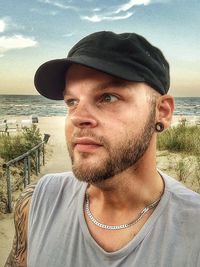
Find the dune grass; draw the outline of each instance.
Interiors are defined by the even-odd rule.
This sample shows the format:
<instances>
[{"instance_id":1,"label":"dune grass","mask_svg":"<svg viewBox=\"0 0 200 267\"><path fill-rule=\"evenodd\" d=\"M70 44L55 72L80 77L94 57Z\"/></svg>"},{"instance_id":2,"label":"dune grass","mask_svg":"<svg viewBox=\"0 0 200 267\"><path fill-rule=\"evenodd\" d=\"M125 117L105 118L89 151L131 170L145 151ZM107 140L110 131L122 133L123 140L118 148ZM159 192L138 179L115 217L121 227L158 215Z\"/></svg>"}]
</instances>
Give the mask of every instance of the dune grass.
<instances>
[{"instance_id":1,"label":"dune grass","mask_svg":"<svg viewBox=\"0 0 200 267\"><path fill-rule=\"evenodd\" d=\"M178 125L180 126L173 127L158 135L157 146L157 150L164 151L168 153L168 164L171 168L168 168L174 177L176 177L179 181L184 183L188 187L194 191L200 193L200 126L192 126Z\"/></svg>"},{"instance_id":2,"label":"dune grass","mask_svg":"<svg viewBox=\"0 0 200 267\"><path fill-rule=\"evenodd\" d=\"M35 146L42 141L41 135L39 130L36 125L32 125L32 127L23 129L20 133L13 133L8 136L4 134L0 135L0 212L7 213L7 189L5 169L2 167L4 163L19 156L23 154ZM24 169L23 161L19 161L21 162L17 162L10 167L10 171L12 178L12 189L13 195L12 193L13 203L17 199L20 193L24 188ZM34 155L31 155L31 169L35 169L35 164L36 164ZM32 179L36 175L32 172Z\"/></svg>"},{"instance_id":3,"label":"dune grass","mask_svg":"<svg viewBox=\"0 0 200 267\"><path fill-rule=\"evenodd\" d=\"M4 161L8 161L17 157L26 152L30 149L32 148L42 141L41 135L39 130L36 125L32 124L31 128L26 128L22 130L22 132L16 134L6 135L0 135L0 156Z\"/></svg>"},{"instance_id":4,"label":"dune grass","mask_svg":"<svg viewBox=\"0 0 200 267\"><path fill-rule=\"evenodd\" d=\"M198 126L190 126L178 125L180 126L173 127L158 135L157 146L158 150L168 150L169 152L182 153L189 155L200 156L200 127Z\"/></svg>"}]
</instances>

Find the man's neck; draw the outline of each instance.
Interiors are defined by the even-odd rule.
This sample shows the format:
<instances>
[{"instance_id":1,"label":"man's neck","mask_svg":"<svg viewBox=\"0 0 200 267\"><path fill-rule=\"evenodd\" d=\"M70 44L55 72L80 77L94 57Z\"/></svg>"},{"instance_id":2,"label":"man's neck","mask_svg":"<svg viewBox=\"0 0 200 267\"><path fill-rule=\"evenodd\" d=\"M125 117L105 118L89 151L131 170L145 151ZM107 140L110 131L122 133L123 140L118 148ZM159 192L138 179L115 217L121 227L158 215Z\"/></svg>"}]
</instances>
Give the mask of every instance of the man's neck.
<instances>
[{"instance_id":1,"label":"man's neck","mask_svg":"<svg viewBox=\"0 0 200 267\"><path fill-rule=\"evenodd\" d=\"M90 199L90 203L93 203L93 207L97 206L99 210L110 211L115 212L120 211L137 210L141 209L151 203L157 199L163 194L164 188L164 184L163 180L160 175L157 171L156 168L152 170L144 170L140 171L137 169L130 168L122 173L116 175L100 184L96 185L92 185L88 188L88 192Z\"/></svg>"},{"instance_id":2,"label":"man's neck","mask_svg":"<svg viewBox=\"0 0 200 267\"><path fill-rule=\"evenodd\" d=\"M138 234L155 209L154 208L150 209L137 221L143 209L157 200L161 197L164 191L164 182L156 168L155 146L151 151L151 149L132 167L98 184L90 185L86 192L89 194L89 205L90 213L95 220L107 226L117 226L127 224L136 221L132 226L125 229L116 231L103 229L94 223L88 215L85 209L85 217L90 233L97 243L105 250L109 252L116 251L123 247Z\"/></svg>"}]
</instances>

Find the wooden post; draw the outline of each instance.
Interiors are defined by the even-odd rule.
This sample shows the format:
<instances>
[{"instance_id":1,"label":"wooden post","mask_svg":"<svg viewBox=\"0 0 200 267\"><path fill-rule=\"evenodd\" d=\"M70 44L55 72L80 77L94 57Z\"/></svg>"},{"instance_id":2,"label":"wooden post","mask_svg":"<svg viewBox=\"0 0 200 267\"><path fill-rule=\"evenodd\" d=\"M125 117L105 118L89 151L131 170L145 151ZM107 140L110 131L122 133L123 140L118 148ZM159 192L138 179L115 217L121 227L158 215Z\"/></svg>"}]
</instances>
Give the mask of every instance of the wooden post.
<instances>
[{"instance_id":1,"label":"wooden post","mask_svg":"<svg viewBox=\"0 0 200 267\"><path fill-rule=\"evenodd\" d=\"M40 146L38 149L38 170L40 174Z\"/></svg>"},{"instance_id":2,"label":"wooden post","mask_svg":"<svg viewBox=\"0 0 200 267\"><path fill-rule=\"evenodd\" d=\"M31 180L30 182L31 169L31 165L30 154L27 158L28 162L27 161L28 165L27 164L28 168L28 184L30 184Z\"/></svg>"},{"instance_id":3,"label":"wooden post","mask_svg":"<svg viewBox=\"0 0 200 267\"><path fill-rule=\"evenodd\" d=\"M36 166L35 165L36 169L36 175L38 175L38 151L36 148L35 153L35 164Z\"/></svg>"},{"instance_id":4,"label":"wooden post","mask_svg":"<svg viewBox=\"0 0 200 267\"><path fill-rule=\"evenodd\" d=\"M42 150L43 158L43 167L45 164L45 147L43 142L42 146Z\"/></svg>"},{"instance_id":5,"label":"wooden post","mask_svg":"<svg viewBox=\"0 0 200 267\"><path fill-rule=\"evenodd\" d=\"M10 177L10 170L9 166L7 166L6 171L7 188L7 190L8 204L7 202L8 212L11 213L12 211L12 189Z\"/></svg>"},{"instance_id":6,"label":"wooden post","mask_svg":"<svg viewBox=\"0 0 200 267\"><path fill-rule=\"evenodd\" d=\"M50 136L51 135L46 134L45 138L46 139L31 149L27 152L11 160L4 164L3 163L3 167L5 170L7 186L7 204L8 212L12 212L12 186L10 174L10 168L11 164L24 160L24 175L23 179L24 187L26 187L31 181L31 157L31 153L35 153L35 168L36 174L37 176L40 171L41 155L42 152L43 156L42 160L44 166L45 162L45 148L44 144L46 144Z\"/></svg>"},{"instance_id":7,"label":"wooden post","mask_svg":"<svg viewBox=\"0 0 200 267\"><path fill-rule=\"evenodd\" d=\"M25 189L28 183L27 174L27 157L25 157L24 160L24 187Z\"/></svg>"}]
</instances>

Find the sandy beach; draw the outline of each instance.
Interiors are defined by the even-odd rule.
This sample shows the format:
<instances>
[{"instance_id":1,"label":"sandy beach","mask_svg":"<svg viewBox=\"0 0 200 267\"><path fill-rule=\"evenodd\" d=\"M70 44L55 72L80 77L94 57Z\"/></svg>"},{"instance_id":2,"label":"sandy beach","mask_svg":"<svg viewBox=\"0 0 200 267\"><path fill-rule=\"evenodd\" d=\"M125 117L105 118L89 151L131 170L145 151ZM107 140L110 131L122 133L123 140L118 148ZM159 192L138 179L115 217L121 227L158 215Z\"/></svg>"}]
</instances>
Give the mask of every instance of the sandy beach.
<instances>
[{"instance_id":1,"label":"sandy beach","mask_svg":"<svg viewBox=\"0 0 200 267\"><path fill-rule=\"evenodd\" d=\"M47 146L48 150L48 154L46 158L46 165L41 168L41 172L38 179L45 174L50 173L59 172L63 172L71 169L71 163L69 158L65 141L64 128L65 121L65 117L55 116L57 117L40 117L38 125L42 134L50 134L50 138ZM0 267L3 267L12 245L12 241L14 233L13 214L5 214L0 216ZM164 171L169 173L166 163L167 158L163 153L159 154L158 167ZM176 125L180 117L174 117L173 121L173 125ZM17 117L15 118L19 123L23 119L27 119L24 117ZM196 119L194 117L190 118L188 116L187 120L192 122Z\"/></svg>"}]
</instances>

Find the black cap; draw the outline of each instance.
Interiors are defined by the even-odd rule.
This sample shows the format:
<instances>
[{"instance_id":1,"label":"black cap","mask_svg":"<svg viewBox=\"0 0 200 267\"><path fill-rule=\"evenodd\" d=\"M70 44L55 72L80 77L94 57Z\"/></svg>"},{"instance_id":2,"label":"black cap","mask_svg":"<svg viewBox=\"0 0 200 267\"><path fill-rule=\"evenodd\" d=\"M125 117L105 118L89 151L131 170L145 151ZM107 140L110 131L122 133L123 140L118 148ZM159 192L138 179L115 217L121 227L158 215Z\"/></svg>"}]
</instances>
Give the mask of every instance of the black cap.
<instances>
[{"instance_id":1,"label":"black cap","mask_svg":"<svg viewBox=\"0 0 200 267\"><path fill-rule=\"evenodd\" d=\"M162 95L168 93L170 81L169 74L169 65L162 53L159 49L153 46L143 37L134 33L128 33L116 34L112 32L104 31L100 31L89 35L79 41L69 52L67 58L61 59L57 59L49 61L40 66L35 75L35 86L39 93L44 96L51 99L59 100L63 99L63 92L65 85L65 75L71 63L77 63L103 72L129 81L144 82L148 84Z\"/></svg>"}]
</instances>

